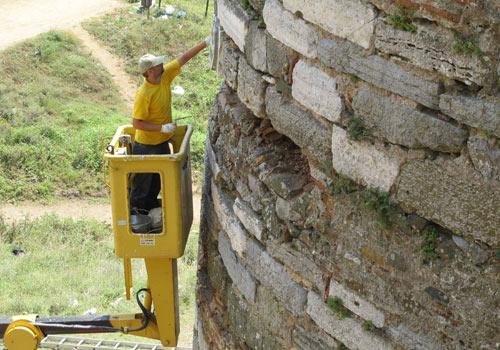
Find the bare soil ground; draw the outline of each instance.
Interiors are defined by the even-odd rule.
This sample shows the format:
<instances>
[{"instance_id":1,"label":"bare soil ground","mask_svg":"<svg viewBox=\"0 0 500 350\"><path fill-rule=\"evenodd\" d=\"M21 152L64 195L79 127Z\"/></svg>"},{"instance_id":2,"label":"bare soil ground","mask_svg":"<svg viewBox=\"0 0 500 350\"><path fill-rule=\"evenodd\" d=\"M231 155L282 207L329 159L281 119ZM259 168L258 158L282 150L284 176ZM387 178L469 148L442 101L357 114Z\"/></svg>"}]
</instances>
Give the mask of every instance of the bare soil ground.
<instances>
[{"instance_id":1,"label":"bare soil ground","mask_svg":"<svg viewBox=\"0 0 500 350\"><path fill-rule=\"evenodd\" d=\"M114 0L4 0L0 0L0 51L15 43L52 29L64 29L78 24L85 19L94 16L98 15L117 7L125 5L124 3Z\"/></svg>"},{"instance_id":2,"label":"bare soil ground","mask_svg":"<svg viewBox=\"0 0 500 350\"><path fill-rule=\"evenodd\" d=\"M129 75L125 71L125 65L124 61L110 53L110 52L86 31L79 25L72 28L72 33L76 35L82 42L82 43L91 53L104 67L112 76L113 80L118 88L130 112L133 105L135 93L138 87L134 83Z\"/></svg>"}]
</instances>

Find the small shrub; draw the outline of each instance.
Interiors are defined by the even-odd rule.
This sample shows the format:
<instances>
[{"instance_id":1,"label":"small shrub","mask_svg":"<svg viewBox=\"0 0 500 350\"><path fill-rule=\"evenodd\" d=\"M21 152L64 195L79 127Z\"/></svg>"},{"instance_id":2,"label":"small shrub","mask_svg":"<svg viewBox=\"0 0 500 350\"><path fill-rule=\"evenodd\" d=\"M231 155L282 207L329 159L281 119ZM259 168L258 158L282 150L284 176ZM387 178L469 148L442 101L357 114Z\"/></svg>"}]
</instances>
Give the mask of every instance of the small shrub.
<instances>
[{"instance_id":1,"label":"small shrub","mask_svg":"<svg viewBox=\"0 0 500 350\"><path fill-rule=\"evenodd\" d=\"M362 325L364 330L370 332L374 331L375 329L375 327L372 321L370 320L365 320Z\"/></svg>"},{"instance_id":2,"label":"small shrub","mask_svg":"<svg viewBox=\"0 0 500 350\"><path fill-rule=\"evenodd\" d=\"M465 38L458 35L456 35L453 43L452 44L452 49L455 54L464 55L469 56L474 54L478 57L482 57L483 53L474 40Z\"/></svg>"},{"instance_id":3,"label":"small shrub","mask_svg":"<svg viewBox=\"0 0 500 350\"><path fill-rule=\"evenodd\" d=\"M351 316L351 311L346 308L343 304L343 301L338 297L328 297L327 302L328 307L341 319L343 319Z\"/></svg>"},{"instance_id":4,"label":"small shrub","mask_svg":"<svg viewBox=\"0 0 500 350\"><path fill-rule=\"evenodd\" d=\"M353 74L349 74L350 81L355 84L359 82L361 79L357 76Z\"/></svg>"},{"instance_id":5,"label":"small shrub","mask_svg":"<svg viewBox=\"0 0 500 350\"><path fill-rule=\"evenodd\" d=\"M389 193L379 191L379 190L367 188L363 194L363 202L366 207L372 209L376 211L378 215L379 221L384 227L392 227L392 222L391 217L396 214L396 209L395 205L391 203L389 197Z\"/></svg>"},{"instance_id":6,"label":"small shrub","mask_svg":"<svg viewBox=\"0 0 500 350\"><path fill-rule=\"evenodd\" d=\"M347 128L347 132L349 137L354 140L359 140L368 136L368 132L366 128L363 123L362 119L358 118L359 117L354 117L349 120Z\"/></svg>"},{"instance_id":7,"label":"small shrub","mask_svg":"<svg viewBox=\"0 0 500 350\"><path fill-rule=\"evenodd\" d=\"M428 230L424 238L423 242L421 246L421 251L426 261L438 259L436 258L440 257L436 251L437 245L437 240L439 235L438 231L434 228L430 228L432 229Z\"/></svg>"},{"instance_id":8,"label":"small shrub","mask_svg":"<svg viewBox=\"0 0 500 350\"><path fill-rule=\"evenodd\" d=\"M250 0L240 0L240 4L242 5L246 12L247 11L248 11L252 9L252 7L249 1Z\"/></svg>"},{"instance_id":9,"label":"small shrub","mask_svg":"<svg viewBox=\"0 0 500 350\"><path fill-rule=\"evenodd\" d=\"M392 15L387 18L387 23L398 29L405 31L414 33L417 31L417 27L414 25L409 17L404 15Z\"/></svg>"},{"instance_id":10,"label":"small shrub","mask_svg":"<svg viewBox=\"0 0 500 350\"><path fill-rule=\"evenodd\" d=\"M486 137L492 138L490 137L495 137L495 133L489 130L483 130L484 133Z\"/></svg>"},{"instance_id":11,"label":"small shrub","mask_svg":"<svg viewBox=\"0 0 500 350\"><path fill-rule=\"evenodd\" d=\"M354 192L358 190L358 188L357 184L347 177L340 175L338 175L336 179L334 181L332 186L332 190L333 194L346 194Z\"/></svg>"},{"instance_id":12,"label":"small shrub","mask_svg":"<svg viewBox=\"0 0 500 350\"><path fill-rule=\"evenodd\" d=\"M343 343L342 342L338 342L338 350L348 350L347 346Z\"/></svg>"}]
</instances>

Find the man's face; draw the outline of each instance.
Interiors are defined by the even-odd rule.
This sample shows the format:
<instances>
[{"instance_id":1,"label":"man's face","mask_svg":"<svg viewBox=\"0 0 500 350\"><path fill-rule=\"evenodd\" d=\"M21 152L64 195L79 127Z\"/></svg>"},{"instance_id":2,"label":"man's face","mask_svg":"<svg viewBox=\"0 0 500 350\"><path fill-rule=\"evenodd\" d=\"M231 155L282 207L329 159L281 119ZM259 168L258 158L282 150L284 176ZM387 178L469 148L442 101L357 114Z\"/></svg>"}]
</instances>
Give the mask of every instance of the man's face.
<instances>
[{"instance_id":1,"label":"man's face","mask_svg":"<svg viewBox=\"0 0 500 350\"><path fill-rule=\"evenodd\" d=\"M155 66L152 68L154 76L156 78L162 77L161 76L163 73L163 64L158 64L160 65Z\"/></svg>"},{"instance_id":2,"label":"man's face","mask_svg":"<svg viewBox=\"0 0 500 350\"><path fill-rule=\"evenodd\" d=\"M163 64L159 64L149 69L148 71L150 75L150 77L156 80L160 78L164 71L163 66Z\"/></svg>"}]
</instances>

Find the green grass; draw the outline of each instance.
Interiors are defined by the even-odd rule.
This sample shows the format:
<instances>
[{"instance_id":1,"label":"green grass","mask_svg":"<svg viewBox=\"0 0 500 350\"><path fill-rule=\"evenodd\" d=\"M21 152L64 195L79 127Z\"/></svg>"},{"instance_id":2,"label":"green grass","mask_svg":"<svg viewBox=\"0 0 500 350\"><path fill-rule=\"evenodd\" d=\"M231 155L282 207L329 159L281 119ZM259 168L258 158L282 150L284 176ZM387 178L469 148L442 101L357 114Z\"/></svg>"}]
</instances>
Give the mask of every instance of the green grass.
<instances>
[{"instance_id":1,"label":"green grass","mask_svg":"<svg viewBox=\"0 0 500 350\"><path fill-rule=\"evenodd\" d=\"M137 61L145 53L149 53L166 55L168 59L173 59L208 36L211 30L211 15L204 19L205 1L198 1L177 0L168 2L176 8L186 11L187 15L181 19L173 18L166 20L162 20L154 18L147 20L145 14L137 14L133 7L118 10L114 13L90 20L83 24L84 28L110 48L113 53L125 60L127 72L134 76L138 84L143 80L138 70ZM208 71L208 50L204 50L197 56L183 67L182 72L173 82L173 86L178 85L182 86L186 92L183 96L173 96L172 111L174 120L184 118L179 124L192 124L194 129L191 146L193 170L199 175L203 169L204 142L206 137L208 115L221 81L213 71ZM208 13L213 13L211 8Z\"/></svg>"},{"instance_id":2,"label":"green grass","mask_svg":"<svg viewBox=\"0 0 500 350\"><path fill-rule=\"evenodd\" d=\"M469 56L474 55L480 58L484 55L481 50L478 46L475 40L463 37L457 34L456 33L454 40L452 44L452 49L454 54Z\"/></svg>"},{"instance_id":3,"label":"green grass","mask_svg":"<svg viewBox=\"0 0 500 350\"><path fill-rule=\"evenodd\" d=\"M105 135L113 134L116 126L127 120L123 116L123 105L109 74L93 58L83 51L77 39L70 34L54 31L43 34L0 53L0 130L0 201L11 201L26 199L49 199L59 195L69 196L100 195L103 191L99 175L101 166L100 139Z\"/></svg>"},{"instance_id":4,"label":"green grass","mask_svg":"<svg viewBox=\"0 0 500 350\"><path fill-rule=\"evenodd\" d=\"M390 201L389 194L388 192L383 192L377 189L365 188L362 194L362 198L364 206L375 211L377 214L378 223L384 228L388 228L392 227L395 223L397 216L397 206Z\"/></svg>"},{"instance_id":5,"label":"green grass","mask_svg":"<svg viewBox=\"0 0 500 350\"><path fill-rule=\"evenodd\" d=\"M421 246L421 252L424 258L424 261L427 262L438 259L439 255L436 250L438 244L438 240L439 234L436 228L430 228L426 233Z\"/></svg>"},{"instance_id":6,"label":"green grass","mask_svg":"<svg viewBox=\"0 0 500 350\"><path fill-rule=\"evenodd\" d=\"M396 28L405 31L414 33L417 31L417 27L413 24L411 18L405 15L392 15L387 18L387 23Z\"/></svg>"},{"instance_id":7,"label":"green grass","mask_svg":"<svg viewBox=\"0 0 500 350\"><path fill-rule=\"evenodd\" d=\"M358 117L354 117L350 119L349 118L347 129L348 136L353 140L359 141L365 138L370 134L364 124L362 119Z\"/></svg>"},{"instance_id":8,"label":"green grass","mask_svg":"<svg viewBox=\"0 0 500 350\"><path fill-rule=\"evenodd\" d=\"M331 187L331 189L332 193L336 195L341 194L348 194L356 191L359 190L359 187L354 181L347 177L340 174L338 174L335 178Z\"/></svg>"},{"instance_id":9,"label":"green grass","mask_svg":"<svg viewBox=\"0 0 500 350\"><path fill-rule=\"evenodd\" d=\"M0 302L0 315L38 314L42 316L57 315L82 315L87 309L96 308L98 314L119 314L140 312L135 300L127 301L124 296L124 289L122 261L115 256L113 250L113 235L108 225L91 220L82 220L62 219L55 216L45 216L36 220L25 220L14 225L6 224L0 216ZM178 262L180 315L182 332L188 334L183 344L189 343L194 319L194 294L196 275L196 262L198 231L193 231L190 235L184 255ZM133 265L134 291L146 286L146 274L142 262L136 258ZM25 253L16 256L11 252L15 249L22 249ZM100 334L91 336L101 338Z\"/></svg>"},{"instance_id":10,"label":"green grass","mask_svg":"<svg viewBox=\"0 0 500 350\"><path fill-rule=\"evenodd\" d=\"M333 297L329 296L327 300L327 304L330 309L331 310L336 314L339 319L349 318L352 314L350 310L345 307L342 300L338 297Z\"/></svg>"},{"instance_id":11,"label":"green grass","mask_svg":"<svg viewBox=\"0 0 500 350\"><path fill-rule=\"evenodd\" d=\"M365 331L372 332L376 329L372 321L370 320L364 320L362 326Z\"/></svg>"}]
</instances>

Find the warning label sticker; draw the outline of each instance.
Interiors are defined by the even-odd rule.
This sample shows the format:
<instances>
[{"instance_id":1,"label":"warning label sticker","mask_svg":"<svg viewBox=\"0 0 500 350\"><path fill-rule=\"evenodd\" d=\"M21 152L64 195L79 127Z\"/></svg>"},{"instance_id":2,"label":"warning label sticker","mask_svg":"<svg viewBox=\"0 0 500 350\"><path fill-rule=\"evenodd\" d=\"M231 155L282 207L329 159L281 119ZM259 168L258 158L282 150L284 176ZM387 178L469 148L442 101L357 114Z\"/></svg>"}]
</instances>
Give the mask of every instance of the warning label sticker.
<instances>
[{"instance_id":1,"label":"warning label sticker","mask_svg":"<svg viewBox=\"0 0 500 350\"><path fill-rule=\"evenodd\" d=\"M155 239L153 238L140 238L140 245L143 246L155 246Z\"/></svg>"}]
</instances>

